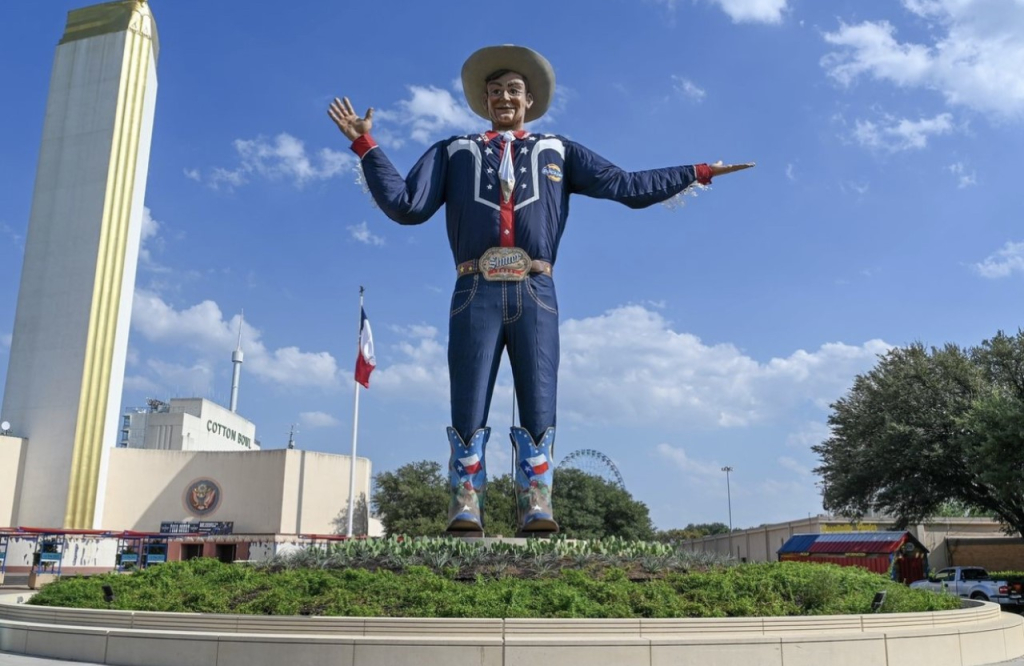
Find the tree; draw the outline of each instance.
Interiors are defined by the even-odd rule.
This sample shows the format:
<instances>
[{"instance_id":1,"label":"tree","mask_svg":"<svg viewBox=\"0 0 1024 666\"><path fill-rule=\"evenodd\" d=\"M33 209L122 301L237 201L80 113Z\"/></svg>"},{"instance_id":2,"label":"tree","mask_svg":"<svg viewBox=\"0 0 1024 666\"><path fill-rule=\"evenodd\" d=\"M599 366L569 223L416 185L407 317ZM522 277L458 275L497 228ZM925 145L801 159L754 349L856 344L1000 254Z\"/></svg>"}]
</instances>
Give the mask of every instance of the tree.
<instances>
[{"instance_id":1,"label":"tree","mask_svg":"<svg viewBox=\"0 0 1024 666\"><path fill-rule=\"evenodd\" d=\"M514 536L517 531L517 518L513 479L509 473L499 477L491 478L488 484L485 499L485 527L487 536L496 536L501 535L509 537Z\"/></svg>"},{"instance_id":2,"label":"tree","mask_svg":"<svg viewBox=\"0 0 1024 666\"><path fill-rule=\"evenodd\" d=\"M433 461L420 461L407 464L392 472L383 472L374 476L375 489L372 503L376 514L380 515L385 533L389 535L434 536L442 534L446 527L449 496L448 481L441 473L441 465Z\"/></svg>"},{"instance_id":3,"label":"tree","mask_svg":"<svg viewBox=\"0 0 1024 666\"><path fill-rule=\"evenodd\" d=\"M1009 530L1024 535L1024 446L1024 331L1013 337L1000 333L975 348L962 349L954 345L927 349L921 344L890 350L868 374L858 376L848 394L833 404L829 422L833 435L812 449L819 455L825 509L859 517L871 509L894 515L898 528L922 520L954 502L996 515Z\"/></svg>"},{"instance_id":4,"label":"tree","mask_svg":"<svg viewBox=\"0 0 1024 666\"><path fill-rule=\"evenodd\" d=\"M664 543L676 544L684 541L702 538L708 536L722 534L728 534L729 528L726 524L719 522L713 523L689 524L684 528L675 528L667 530L659 531L655 534L655 540Z\"/></svg>"},{"instance_id":5,"label":"tree","mask_svg":"<svg viewBox=\"0 0 1024 666\"><path fill-rule=\"evenodd\" d=\"M647 506L641 502L634 500L630 493L616 484L576 469L569 468L555 470L552 500L561 534L571 538L599 538L615 536L630 540L653 540L654 530Z\"/></svg>"},{"instance_id":6,"label":"tree","mask_svg":"<svg viewBox=\"0 0 1024 666\"><path fill-rule=\"evenodd\" d=\"M627 539L652 539L654 531L646 505L633 499L627 491L610 482L574 469L556 470L553 497L553 503L561 533L572 538L596 538L618 536ZM406 464L393 472L376 474L373 506L388 535L433 536L443 533L446 525L449 497L448 482L438 463L429 460ZM485 525L487 534L511 536L517 532L512 476L507 474L489 479L485 500Z\"/></svg>"}]
</instances>

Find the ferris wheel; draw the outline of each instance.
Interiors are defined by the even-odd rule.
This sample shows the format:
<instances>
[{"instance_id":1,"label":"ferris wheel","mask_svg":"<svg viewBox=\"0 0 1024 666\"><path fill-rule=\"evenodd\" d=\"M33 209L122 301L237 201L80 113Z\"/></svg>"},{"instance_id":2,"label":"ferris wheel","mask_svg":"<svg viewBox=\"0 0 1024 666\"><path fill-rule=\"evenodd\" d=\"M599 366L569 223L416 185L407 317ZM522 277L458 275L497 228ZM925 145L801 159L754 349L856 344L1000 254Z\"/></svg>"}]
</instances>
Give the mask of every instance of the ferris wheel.
<instances>
[{"instance_id":1,"label":"ferris wheel","mask_svg":"<svg viewBox=\"0 0 1024 666\"><path fill-rule=\"evenodd\" d=\"M625 485L621 473L611 458L596 450L590 449L581 449L572 452L563 458L556 469L576 469L588 474L601 478L625 490Z\"/></svg>"}]
</instances>

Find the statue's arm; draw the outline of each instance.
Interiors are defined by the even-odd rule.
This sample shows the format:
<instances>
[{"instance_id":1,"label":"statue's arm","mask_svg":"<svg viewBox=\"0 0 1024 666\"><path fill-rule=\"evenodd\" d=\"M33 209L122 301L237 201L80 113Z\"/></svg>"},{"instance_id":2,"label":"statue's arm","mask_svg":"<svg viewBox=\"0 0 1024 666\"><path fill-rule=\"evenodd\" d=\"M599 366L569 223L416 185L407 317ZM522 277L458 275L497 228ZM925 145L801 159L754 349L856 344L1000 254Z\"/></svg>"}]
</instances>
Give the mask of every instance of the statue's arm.
<instances>
[{"instance_id":1,"label":"statue's arm","mask_svg":"<svg viewBox=\"0 0 1024 666\"><path fill-rule=\"evenodd\" d=\"M632 208L642 208L664 201L685 190L695 183L708 184L713 177L746 168L753 165L696 164L630 172L624 170L594 152L575 142L567 142L566 155L566 170L572 191L589 196L617 201Z\"/></svg>"},{"instance_id":2,"label":"statue's arm","mask_svg":"<svg viewBox=\"0 0 1024 666\"><path fill-rule=\"evenodd\" d=\"M430 218L444 201L445 181L447 166L447 154L443 147L443 142L434 145L423 155L406 177L402 177L371 136L373 109L369 108L363 118L357 115L347 97L339 101L336 97L328 109L328 115L343 134L352 141L352 149L359 157L365 182L379 208L391 219L402 224L419 224Z\"/></svg>"}]
</instances>

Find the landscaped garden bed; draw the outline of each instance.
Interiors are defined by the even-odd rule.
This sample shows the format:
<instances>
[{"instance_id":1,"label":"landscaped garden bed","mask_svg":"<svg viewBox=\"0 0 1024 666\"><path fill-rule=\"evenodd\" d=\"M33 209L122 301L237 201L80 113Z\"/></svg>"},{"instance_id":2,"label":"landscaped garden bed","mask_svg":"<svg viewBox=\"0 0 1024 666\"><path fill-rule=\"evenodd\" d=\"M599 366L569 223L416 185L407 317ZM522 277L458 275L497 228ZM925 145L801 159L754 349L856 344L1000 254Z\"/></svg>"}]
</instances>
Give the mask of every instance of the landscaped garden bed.
<instances>
[{"instance_id":1,"label":"landscaped garden bed","mask_svg":"<svg viewBox=\"0 0 1024 666\"><path fill-rule=\"evenodd\" d=\"M733 564L705 554L684 552L665 544L610 540L571 542L561 540L531 541L524 545L471 543L449 539L347 541L324 549L309 549L262 563L228 565L209 558L166 563L129 574L66 578L46 586L29 601L37 605L146 611L375 617L582 618L755 617L870 613L876 592L887 592L881 613L958 609L959 598L914 590L860 568L808 563ZM107 603L102 586L111 586L115 599Z\"/></svg>"}]
</instances>

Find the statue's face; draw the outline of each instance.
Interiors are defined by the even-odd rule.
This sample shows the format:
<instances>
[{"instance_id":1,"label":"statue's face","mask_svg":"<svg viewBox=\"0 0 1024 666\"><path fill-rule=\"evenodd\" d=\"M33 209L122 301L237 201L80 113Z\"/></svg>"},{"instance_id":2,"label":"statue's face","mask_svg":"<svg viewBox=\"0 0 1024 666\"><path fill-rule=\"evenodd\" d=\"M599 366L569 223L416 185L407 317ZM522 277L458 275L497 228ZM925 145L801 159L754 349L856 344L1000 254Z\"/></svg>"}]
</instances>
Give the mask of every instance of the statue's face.
<instances>
[{"instance_id":1,"label":"statue's face","mask_svg":"<svg viewBox=\"0 0 1024 666\"><path fill-rule=\"evenodd\" d=\"M525 119L525 113L533 104L532 95L528 92L523 76L514 72L508 72L494 80L487 83L486 94L486 102L493 129L500 131L522 129Z\"/></svg>"}]
</instances>

